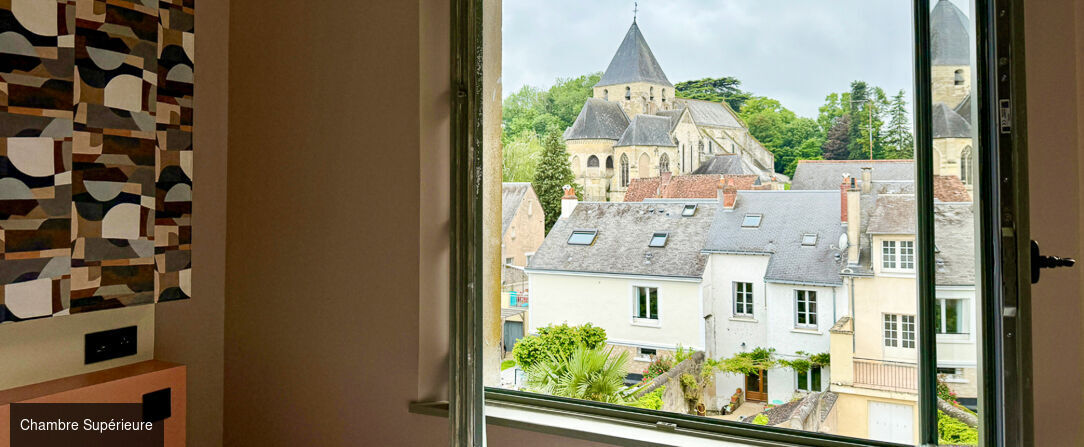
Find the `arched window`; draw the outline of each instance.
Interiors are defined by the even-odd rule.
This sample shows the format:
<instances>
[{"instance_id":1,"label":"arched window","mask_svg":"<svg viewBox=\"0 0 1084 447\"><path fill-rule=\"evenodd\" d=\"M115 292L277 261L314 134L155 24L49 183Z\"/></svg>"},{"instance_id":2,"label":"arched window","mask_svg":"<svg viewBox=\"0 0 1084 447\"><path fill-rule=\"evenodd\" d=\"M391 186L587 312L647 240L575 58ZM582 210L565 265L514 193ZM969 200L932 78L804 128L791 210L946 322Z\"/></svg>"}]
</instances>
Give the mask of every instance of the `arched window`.
<instances>
[{"instance_id":1,"label":"arched window","mask_svg":"<svg viewBox=\"0 0 1084 447\"><path fill-rule=\"evenodd\" d=\"M629 162L627 156L623 153L620 162L620 185L623 187L627 187L629 183Z\"/></svg>"},{"instance_id":2,"label":"arched window","mask_svg":"<svg viewBox=\"0 0 1084 447\"><path fill-rule=\"evenodd\" d=\"M960 168L960 178L963 183L969 185L973 183L973 154L971 146L966 146L961 153Z\"/></svg>"},{"instance_id":3,"label":"arched window","mask_svg":"<svg viewBox=\"0 0 1084 447\"><path fill-rule=\"evenodd\" d=\"M638 161L638 178L649 178L653 176L650 157L645 151L640 157Z\"/></svg>"},{"instance_id":4,"label":"arched window","mask_svg":"<svg viewBox=\"0 0 1084 447\"><path fill-rule=\"evenodd\" d=\"M607 156L605 164L605 168L608 170L612 170L614 167L612 156Z\"/></svg>"},{"instance_id":5,"label":"arched window","mask_svg":"<svg viewBox=\"0 0 1084 447\"><path fill-rule=\"evenodd\" d=\"M954 73L954 85L958 86L963 85L964 85L964 77L963 70L961 69L957 69Z\"/></svg>"},{"instance_id":6,"label":"arched window","mask_svg":"<svg viewBox=\"0 0 1084 447\"><path fill-rule=\"evenodd\" d=\"M703 141L700 141L699 144L699 151L700 153L704 153L705 149L705 146Z\"/></svg>"},{"instance_id":7,"label":"arched window","mask_svg":"<svg viewBox=\"0 0 1084 447\"><path fill-rule=\"evenodd\" d=\"M666 92L664 87L662 90L661 88L661 102L665 103L666 101Z\"/></svg>"},{"instance_id":8,"label":"arched window","mask_svg":"<svg viewBox=\"0 0 1084 447\"><path fill-rule=\"evenodd\" d=\"M571 167L574 174L574 175L579 176L581 172L581 169L580 160L578 156L573 156L571 159Z\"/></svg>"},{"instance_id":9,"label":"arched window","mask_svg":"<svg viewBox=\"0 0 1084 447\"><path fill-rule=\"evenodd\" d=\"M631 98L631 88L628 86L626 86L625 97L626 100L630 100Z\"/></svg>"},{"instance_id":10,"label":"arched window","mask_svg":"<svg viewBox=\"0 0 1084 447\"><path fill-rule=\"evenodd\" d=\"M669 165L669 158L667 154L663 153L660 158L659 165L659 170L660 174L670 172Z\"/></svg>"},{"instance_id":11,"label":"arched window","mask_svg":"<svg viewBox=\"0 0 1084 447\"><path fill-rule=\"evenodd\" d=\"M603 94L603 98L604 100L608 100L608 89L604 89Z\"/></svg>"},{"instance_id":12,"label":"arched window","mask_svg":"<svg viewBox=\"0 0 1084 447\"><path fill-rule=\"evenodd\" d=\"M592 155L588 158L587 163L587 167L590 168L598 168L599 166L599 160L597 156L593 155Z\"/></svg>"},{"instance_id":13,"label":"arched window","mask_svg":"<svg viewBox=\"0 0 1084 447\"><path fill-rule=\"evenodd\" d=\"M708 152L710 153L714 153L713 146L713 142L714 141L710 140L708 142Z\"/></svg>"},{"instance_id":14,"label":"arched window","mask_svg":"<svg viewBox=\"0 0 1084 447\"><path fill-rule=\"evenodd\" d=\"M653 86L649 88L649 100L654 100L654 90Z\"/></svg>"}]
</instances>

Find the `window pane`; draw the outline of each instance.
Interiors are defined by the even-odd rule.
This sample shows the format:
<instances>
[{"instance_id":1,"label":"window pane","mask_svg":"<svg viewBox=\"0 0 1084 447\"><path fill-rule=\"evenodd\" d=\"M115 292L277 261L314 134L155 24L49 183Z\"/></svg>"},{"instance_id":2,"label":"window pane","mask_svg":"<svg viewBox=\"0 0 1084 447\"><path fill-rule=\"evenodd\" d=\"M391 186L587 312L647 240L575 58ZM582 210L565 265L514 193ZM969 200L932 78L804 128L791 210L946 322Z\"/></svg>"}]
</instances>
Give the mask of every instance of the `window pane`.
<instances>
[{"instance_id":1,"label":"window pane","mask_svg":"<svg viewBox=\"0 0 1084 447\"><path fill-rule=\"evenodd\" d=\"M810 369L811 391L821 391L821 367L814 367Z\"/></svg>"},{"instance_id":2,"label":"window pane","mask_svg":"<svg viewBox=\"0 0 1084 447\"><path fill-rule=\"evenodd\" d=\"M658 319L658 300L657 289L650 289L651 294L650 305L650 319Z\"/></svg>"},{"instance_id":3,"label":"window pane","mask_svg":"<svg viewBox=\"0 0 1084 447\"><path fill-rule=\"evenodd\" d=\"M797 372L797 381L798 389L803 390L809 390L808 377L808 372Z\"/></svg>"}]
</instances>

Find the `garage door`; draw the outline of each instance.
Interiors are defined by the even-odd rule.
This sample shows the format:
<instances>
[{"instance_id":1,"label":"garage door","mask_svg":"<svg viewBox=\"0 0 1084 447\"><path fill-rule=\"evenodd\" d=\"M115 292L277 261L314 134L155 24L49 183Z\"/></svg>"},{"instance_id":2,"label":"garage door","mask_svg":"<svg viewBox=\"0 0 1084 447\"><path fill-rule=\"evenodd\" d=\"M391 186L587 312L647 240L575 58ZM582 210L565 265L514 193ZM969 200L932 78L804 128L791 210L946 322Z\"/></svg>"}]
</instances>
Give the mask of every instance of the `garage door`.
<instances>
[{"instance_id":1,"label":"garage door","mask_svg":"<svg viewBox=\"0 0 1084 447\"><path fill-rule=\"evenodd\" d=\"M913 444L913 424L914 415L912 406L880 402L870 401L868 405L868 426L870 439L908 444Z\"/></svg>"}]
</instances>

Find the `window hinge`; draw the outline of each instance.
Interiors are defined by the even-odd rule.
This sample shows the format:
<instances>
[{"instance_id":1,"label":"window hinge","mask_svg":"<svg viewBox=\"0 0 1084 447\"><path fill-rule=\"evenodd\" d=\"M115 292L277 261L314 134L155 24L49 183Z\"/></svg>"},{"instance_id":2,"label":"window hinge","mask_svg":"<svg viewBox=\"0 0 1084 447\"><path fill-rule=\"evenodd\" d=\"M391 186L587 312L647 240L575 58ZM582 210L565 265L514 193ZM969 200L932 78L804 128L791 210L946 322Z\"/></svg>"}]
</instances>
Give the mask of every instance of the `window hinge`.
<instances>
[{"instance_id":1,"label":"window hinge","mask_svg":"<svg viewBox=\"0 0 1084 447\"><path fill-rule=\"evenodd\" d=\"M656 428L663 430L672 432L676 431L677 427L677 423L671 423L659 421L656 424Z\"/></svg>"}]
</instances>

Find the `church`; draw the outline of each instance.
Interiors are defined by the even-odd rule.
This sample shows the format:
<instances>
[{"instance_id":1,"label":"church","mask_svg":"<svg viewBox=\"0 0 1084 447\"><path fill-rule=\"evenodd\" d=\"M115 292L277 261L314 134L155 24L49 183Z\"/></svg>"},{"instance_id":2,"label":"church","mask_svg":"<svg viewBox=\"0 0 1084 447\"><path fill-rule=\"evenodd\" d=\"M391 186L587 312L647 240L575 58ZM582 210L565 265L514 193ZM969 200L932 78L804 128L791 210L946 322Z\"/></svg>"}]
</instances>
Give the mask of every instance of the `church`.
<instances>
[{"instance_id":1,"label":"church","mask_svg":"<svg viewBox=\"0 0 1084 447\"><path fill-rule=\"evenodd\" d=\"M572 171L583 190L585 201L622 201L632 179L659 177L667 172L674 175L693 174L755 175L769 188L782 189L787 178L774 172L774 156L753 137L734 111L724 103L676 98L674 87L661 68L634 20L612 60L573 124L564 134Z\"/></svg>"}]
</instances>

